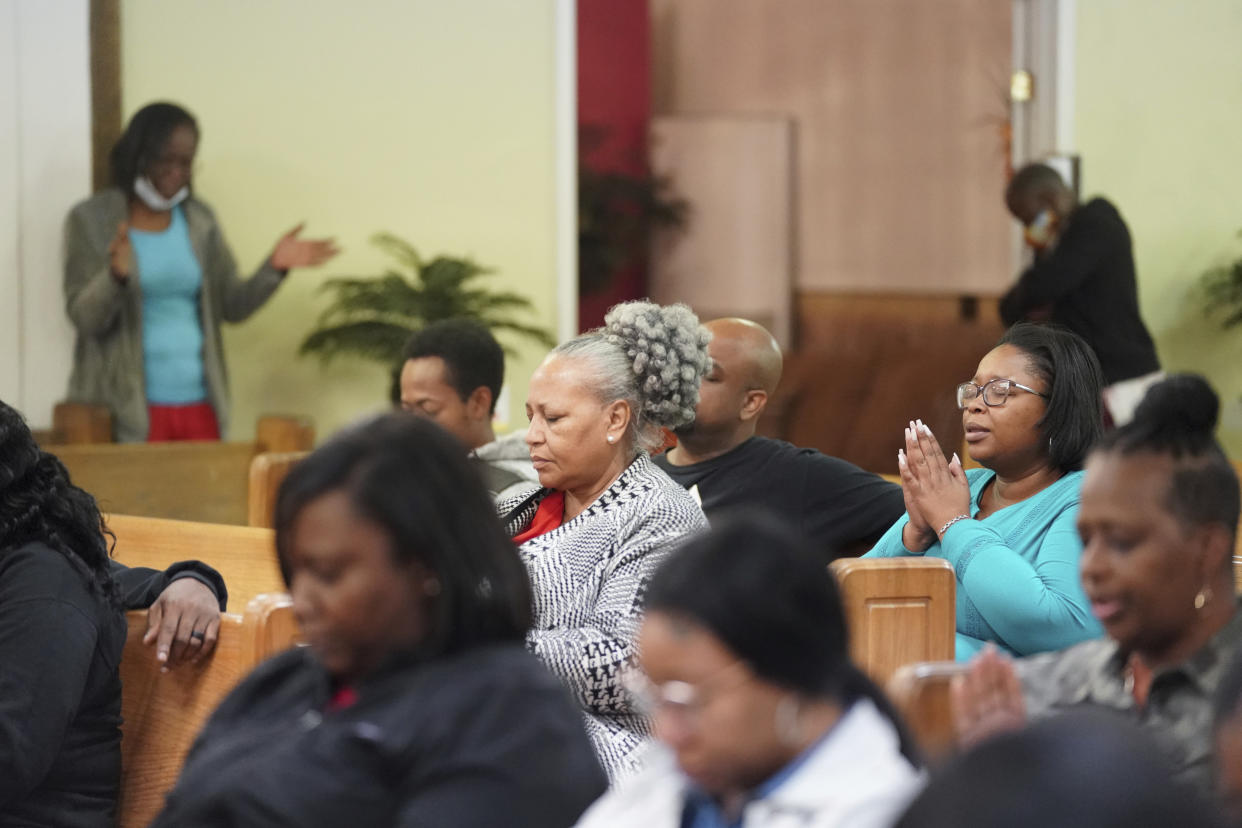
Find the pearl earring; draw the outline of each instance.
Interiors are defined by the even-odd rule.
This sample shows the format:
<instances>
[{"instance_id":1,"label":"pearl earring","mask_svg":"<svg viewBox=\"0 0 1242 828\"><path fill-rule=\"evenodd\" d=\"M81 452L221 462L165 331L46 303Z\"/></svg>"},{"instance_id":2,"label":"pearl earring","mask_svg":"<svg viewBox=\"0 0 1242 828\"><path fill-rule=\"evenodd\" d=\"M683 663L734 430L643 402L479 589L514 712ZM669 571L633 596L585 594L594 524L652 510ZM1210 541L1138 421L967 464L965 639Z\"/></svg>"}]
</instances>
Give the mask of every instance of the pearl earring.
<instances>
[{"instance_id":1,"label":"pearl earring","mask_svg":"<svg viewBox=\"0 0 1242 828\"><path fill-rule=\"evenodd\" d=\"M1211 599L1212 595L1210 588L1205 586L1195 597L1194 606L1196 610L1201 610L1208 602Z\"/></svg>"},{"instance_id":2,"label":"pearl earring","mask_svg":"<svg viewBox=\"0 0 1242 828\"><path fill-rule=\"evenodd\" d=\"M609 444L611 444L615 442L615 438L613 435L609 435L606 439Z\"/></svg>"}]
</instances>

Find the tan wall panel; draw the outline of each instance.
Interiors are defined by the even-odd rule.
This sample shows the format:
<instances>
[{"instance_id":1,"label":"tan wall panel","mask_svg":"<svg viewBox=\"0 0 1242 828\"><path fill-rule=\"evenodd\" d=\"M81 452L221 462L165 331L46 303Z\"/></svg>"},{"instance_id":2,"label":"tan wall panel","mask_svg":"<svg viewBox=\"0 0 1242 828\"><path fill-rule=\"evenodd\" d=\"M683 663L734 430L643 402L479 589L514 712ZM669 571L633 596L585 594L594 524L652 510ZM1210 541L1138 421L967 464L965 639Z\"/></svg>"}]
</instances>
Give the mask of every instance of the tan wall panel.
<instances>
[{"instance_id":1,"label":"tan wall panel","mask_svg":"<svg viewBox=\"0 0 1242 828\"><path fill-rule=\"evenodd\" d=\"M792 345L792 127L786 119L758 118L664 117L654 119L651 126L652 170L675 181L678 193L694 205L687 227L656 242L652 254L651 293L656 302L686 302L704 319L741 315L766 326L786 349Z\"/></svg>"},{"instance_id":2,"label":"tan wall panel","mask_svg":"<svg viewBox=\"0 0 1242 828\"><path fill-rule=\"evenodd\" d=\"M1002 126L1008 115L1007 88L1011 50L1010 3L985 0L652 0L655 114L769 115L790 117L796 124L795 175L795 274L800 289L997 293L1011 280L1009 221L1001 201L1006 166Z\"/></svg>"},{"instance_id":3,"label":"tan wall panel","mask_svg":"<svg viewBox=\"0 0 1242 828\"><path fill-rule=\"evenodd\" d=\"M783 378L760 423L760 432L841 457L877 473L896 474L896 452L902 444L902 429L909 420L920 418L932 428L947 453L958 450L962 443L961 417L954 400L955 385L973 376L976 366L1002 333L994 300L979 301L973 317L963 317L960 298L952 296L829 294L807 292L796 296L799 349L787 355Z\"/></svg>"}]
</instances>

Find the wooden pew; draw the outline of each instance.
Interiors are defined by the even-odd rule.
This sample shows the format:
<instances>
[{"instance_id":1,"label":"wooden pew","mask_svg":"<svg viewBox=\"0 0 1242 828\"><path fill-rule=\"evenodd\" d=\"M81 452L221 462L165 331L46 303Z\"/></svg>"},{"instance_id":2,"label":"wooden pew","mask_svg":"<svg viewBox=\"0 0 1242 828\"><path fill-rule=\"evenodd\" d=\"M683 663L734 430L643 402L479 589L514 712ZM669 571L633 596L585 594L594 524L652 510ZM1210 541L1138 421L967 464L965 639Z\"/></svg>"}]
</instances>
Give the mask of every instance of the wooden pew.
<instances>
[{"instance_id":1,"label":"wooden pew","mask_svg":"<svg viewBox=\"0 0 1242 828\"><path fill-rule=\"evenodd\" d=\"M310 453L306 451L276 453L266 452L256 455L250 464L248 487L248 512L247 525L256 527L274 528L274 511L278 489L293 465Z\"/></svg>"},{"instance_id":2,"label":"wooden pew","mask_svg":"<svg viewBox=\"0 0 1242 828\"><path fill-rule=\"evenodd\" d=\"M251 466L257 455L273 450L281 454L310 450L314 434L307 423L289 418L261 418L259 428L259 439L252 443L199 441L160 443L44 445L45 449L61 459L75 484L96 496L103 511L185 520L244 525L249 519Z\"/></svg>"},{"instance_id":3,"label":"wooden pew","mask_svg":"<svg viewBox=\"0 0 1242 828\"><path fill-rule=\"evenodd\" d=\"M51 429L38 432L37 437L41 445L114 443L113 421L111 413L106 405L67 401L61 401L54 406ZM282 415L264 415L257 421L255 443L262 445L266 451L283 452L307 449L313 445L315 431L309 421L301 417Z\"/></svg>"},{"instance_id":4,"label":"wooden pew","mask_svg":"<svg viewBox=\"0 0 1242 828\"><path fill-rule=\"evenodd\" d=\"M953 661L937 661L908 664L898 667L887 686L888 696L902 716L927 759L933 764L954 754L956 746L950 695L952 679L964 672L967 665Z\"/></svg>"},{"instance_id":5,"label":"wooden pew","mask_svg":"<svg viewBox=\"0 0 1242 828\"><path fill-rule=\"evenodd\" d=\"M209 715L238 681L269 656L292 645L295 639L291 605L286 595L255 597L244 615L224 614L215 652L200 664L184 664L167 673L161 673L151 648L141 644L146 625L146 612L127 613L129 630L120 668L122 683L122 770L118 814L118 828L141 828L148 825L163 806L165 796L175 782L191 744Z\"/></svg>"},{"instance_id":6,"label":"wooden pew","mask_svg":"<svg viewBox=\"0 0 1242 828\"><path fill-rule=\"evenodd\" d=\"M950 563L940 558L905 557L872 559L839 559L830 564L840 586L851 642L851 653L854 660L879 686L884 686L897 668L906 663L953 658L955 643L955 575Z\"/></svg>"},{"instance_id":7,"label":"wooden pew","mask_svg":"<svg viewBox=\"0 0 1242 828\"><path fill-rule=\"evenodd\" d=\"M229 591L230 607L245 607L252 598L266 593L281 593L287 590L276 558L273 530L266 529L113 514L106 516L106 523L117 538L113 558L128 566L141 566L163 569L175 562L185 560L201 560L221 572Z\"/></svg>"}]
</instances>

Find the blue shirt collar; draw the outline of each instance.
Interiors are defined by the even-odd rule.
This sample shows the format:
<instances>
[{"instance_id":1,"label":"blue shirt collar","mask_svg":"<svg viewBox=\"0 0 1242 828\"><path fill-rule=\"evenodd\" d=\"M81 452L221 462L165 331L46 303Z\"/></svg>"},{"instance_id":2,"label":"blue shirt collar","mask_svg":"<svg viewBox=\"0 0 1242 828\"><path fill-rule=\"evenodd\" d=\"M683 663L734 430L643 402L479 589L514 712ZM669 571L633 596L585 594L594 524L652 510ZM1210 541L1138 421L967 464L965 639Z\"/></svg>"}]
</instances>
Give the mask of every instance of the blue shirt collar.
<instances>
[{"instance_id":1,"label":"blue shirt collar","mask_svg":"<svg viewBox=\"0 0 1242 828\"><path fill-rule=\"evenodd\" d=\"M685 799L680 828L741 828L745 804L736 821L728 821L715 797L687 778L685 789ZM788 763L754 789L746 799L746 804L768 798L793 776L830 737L839 723L849 712L848 708L843 710L839 719L814 742Z\"/></svg>"}]
</instances>

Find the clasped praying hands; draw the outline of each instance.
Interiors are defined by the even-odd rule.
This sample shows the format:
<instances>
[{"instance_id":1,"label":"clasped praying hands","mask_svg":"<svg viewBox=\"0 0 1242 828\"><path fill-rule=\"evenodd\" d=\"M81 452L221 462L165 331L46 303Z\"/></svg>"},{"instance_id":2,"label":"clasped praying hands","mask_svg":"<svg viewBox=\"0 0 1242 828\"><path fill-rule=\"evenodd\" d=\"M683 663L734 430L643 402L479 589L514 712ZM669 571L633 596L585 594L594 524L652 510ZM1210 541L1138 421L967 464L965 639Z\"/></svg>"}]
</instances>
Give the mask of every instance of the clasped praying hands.
<instances>
[{"instance_id":1,"label":"clasped praying hands","mask_svg":"<svg viewBox=\"0 0 1242 828\"><path fill-rule=\"evenodd\" d=\"M1001 733L1020 729L1027 723L1027 711L1021 683L1018 677L1013 660L999 651L994 644L990 643L969 664L963 674L954 678L951 688L951 703L956 741L960 747L968 748Z\"/></svg>"},{"instance_id":2,"label":"clasped praying hands","mask_svg":"<svg viewBox=\"0 0 1242 828\"><path fill-rule=\"evenodd\" d=\"M904 447L898 451L898 464L909 522L903 531L903 543L911 552L924 552L935 542L942 527L957 517L970 514L970 493L968 481L956 452L951 460L947 460L931 429L920 420L909 422L904 434Z\"/></svg>"}]
</instances>

